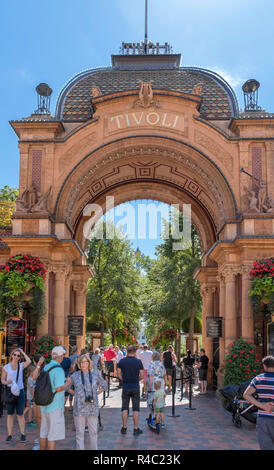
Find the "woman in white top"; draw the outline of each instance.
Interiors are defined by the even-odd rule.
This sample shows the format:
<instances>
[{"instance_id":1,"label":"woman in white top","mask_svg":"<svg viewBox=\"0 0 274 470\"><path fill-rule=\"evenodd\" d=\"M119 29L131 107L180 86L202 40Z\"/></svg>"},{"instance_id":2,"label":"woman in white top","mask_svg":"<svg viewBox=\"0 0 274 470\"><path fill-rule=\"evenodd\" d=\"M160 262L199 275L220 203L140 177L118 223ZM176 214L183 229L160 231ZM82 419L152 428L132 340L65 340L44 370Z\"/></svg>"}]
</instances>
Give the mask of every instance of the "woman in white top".
<instances>
[{"instance_id":1,"label":"woman in white top","mask_svg":"<svg viewBox=\"0 0 274 470\"><path fill-rule=\"evenodd\" d=\"M19 366L19 371L17 385L20 390L17 402L14 404L6 404L7 412L8 413L7 420L8 436L6 440L11 442L12 436L14 417L15 409L21 434L21 441L25 441L25 425L23 413L24 413L25 401L25 396L23 378L23 370L31 364L31 359L24 353L22 349L18 348L18 349L13 350L10 356L10 362L3 367L1 379L1 384L11 387L14 381L16 383L18 368ZM19 361L24 358L24 363Z\"/></svg>"}]
</instances>

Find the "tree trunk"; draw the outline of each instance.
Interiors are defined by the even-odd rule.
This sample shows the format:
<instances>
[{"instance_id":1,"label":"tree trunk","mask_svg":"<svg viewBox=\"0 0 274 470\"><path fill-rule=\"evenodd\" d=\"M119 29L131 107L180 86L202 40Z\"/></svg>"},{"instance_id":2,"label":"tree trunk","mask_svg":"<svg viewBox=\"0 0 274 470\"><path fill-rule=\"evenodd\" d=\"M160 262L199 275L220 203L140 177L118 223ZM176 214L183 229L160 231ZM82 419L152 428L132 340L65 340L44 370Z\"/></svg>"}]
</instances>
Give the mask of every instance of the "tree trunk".
<instances>
[{"instance_id":1,"label":"tree trunk","mask_svg":"<svg viewBox=\"0 0 274 470\"><path fill-rule=\"evenodd\" d=\"M193 346L194 342L193 341L194 331L194 327L195 309L193 305L191 308L190 315L189 332L189 348L193 354L194 350L193 352Z\"/></svg>"},{"instance_id":2,"label":"tree trunk","mask_svg":"<svg viewBox=\"0 0 274 470\"><path fill-rule=\"evenodd\" d=\"M104 316L102 312L101 315L101 332L100 343L100 347L104 347Z\"/></svg>"},{"instance_id":3,"label":"tree trunk","mask_svg":"<svg viewBox=\"0 0 274 470\"><path fill-rule=\"evenodd\" d=\"M181 341L180 330L177 330L178 336L178 337L175 341L175 354L177 358L177 361L180 361L181 347Z\"/></svg>"},{"instance_id":4,"label":"tree trunk","mask_svg":"<svg viewBox=\"0 0 274 470\"><path fill-rule=\"evenodd\" d=\"M177 359L177 363L179 364L181 361L181 338L180 329L178 329L178 338L177 343L178 341L177 355L176 353Z\"/></svg>"}]
</instances>

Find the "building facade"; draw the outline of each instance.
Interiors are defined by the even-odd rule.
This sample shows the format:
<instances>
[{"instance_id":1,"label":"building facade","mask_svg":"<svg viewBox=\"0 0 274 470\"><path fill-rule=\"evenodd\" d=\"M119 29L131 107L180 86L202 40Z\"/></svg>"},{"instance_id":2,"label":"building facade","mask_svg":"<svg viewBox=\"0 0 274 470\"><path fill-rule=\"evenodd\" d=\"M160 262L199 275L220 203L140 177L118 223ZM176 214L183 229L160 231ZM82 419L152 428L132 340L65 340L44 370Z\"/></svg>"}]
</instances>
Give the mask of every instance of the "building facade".
<instances>
[{"instance_id":1,"label":"building facade","mask_svg":"<svg viewBox=\"0 0 274 470\"><path fill-rule=\"evenodd\" d=\"M122 54L112 56L112 66L104 68L87 70L72 78L60 92L54 116L42 109L29 117L10 122L19 140L20 160L19 196L11 233L0 233L0 265L17 253L30 253L41 258L47 267L47 313L38 332L59 336L64 344L68 346L67 315L85 315L85 302L88 280L91 274L86 262L85 250L87 242L85 230L90 219L89 204L94 202L107 211L107 196L114 196L116 205L135 199L154 199L170 204L191 204L193 222L199 235L203 251L202 266L194 275L200 281L203 303L203 345L212 364L216 350L221 364L229 344L238 336L254 341L254 319L248 292L250 288L249 272L254 260L272 256L274 252L274 115L257 109L241 113L233 90L223 78L211 71L194 67L180 67L181 56L166 49L162 55L155 45L146 52L131 45L123 45ZM206 336L206 317L223 317L223 336L215 340ZM83 345L84 337L78 337L78 346Z\"/></svg>"}]
</instances>

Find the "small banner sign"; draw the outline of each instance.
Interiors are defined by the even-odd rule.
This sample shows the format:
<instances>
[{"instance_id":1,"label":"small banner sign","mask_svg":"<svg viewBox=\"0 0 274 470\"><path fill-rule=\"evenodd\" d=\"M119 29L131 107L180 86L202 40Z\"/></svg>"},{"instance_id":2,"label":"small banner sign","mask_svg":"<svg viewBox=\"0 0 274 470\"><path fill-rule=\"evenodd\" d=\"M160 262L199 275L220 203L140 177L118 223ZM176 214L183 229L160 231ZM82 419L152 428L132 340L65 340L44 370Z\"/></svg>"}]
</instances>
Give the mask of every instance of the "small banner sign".
<instances>
[{"instance_id":1,"label":"small banner sign","mask_svg":"<svg viewBox=\"0 0 274 470\"><path fill-rule=\"evenodd\" d=\"M206 336L208 337L217 338L222 337L222 325L223 317L206 317Z\"/></svg>"},{"instance_id":2,"label":"small banner sign","mask_svg":"<svg viewBox=\"0 0 274 470\"><path fill-rule=\"evenodd\" d=\"M9 356L14 349L19 348L25 351L26 343L26 332L27 324L26 320L19 318L11 318L6 320L5 324L6 336L6 355Z\"/></svg>"},{"instance_id":3,"label":"small banner sign","mask_svg":"<svg viewBox=\"0 0 274 470\"><path fill-rule=\"evenodd\" d=\"M82 336L83 334L83 326L84 318L83 316L71 315L72 316L68 316L68 335L71 336Z\"/></svg>"}]
</instances>

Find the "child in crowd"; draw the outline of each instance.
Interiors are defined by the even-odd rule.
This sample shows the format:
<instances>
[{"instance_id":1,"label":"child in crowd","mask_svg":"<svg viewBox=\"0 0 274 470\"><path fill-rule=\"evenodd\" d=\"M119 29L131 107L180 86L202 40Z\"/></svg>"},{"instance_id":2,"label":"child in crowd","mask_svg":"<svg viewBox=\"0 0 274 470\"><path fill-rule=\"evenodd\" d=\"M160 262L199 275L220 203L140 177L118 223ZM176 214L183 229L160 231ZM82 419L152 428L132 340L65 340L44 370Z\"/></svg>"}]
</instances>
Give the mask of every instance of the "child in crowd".
<instances>
[{"instance_id":1,"label":"child in crowd","mask_svg":"<svg viewBox=\"0 0 274 470\"><path fill-rule=\"evenodd\" d=\"M26 407L24 411L24 417L27 416L28 420L26 421L29 426L36 426L36 423L33 422L33 406L34 392L34 388L35 382L33 378L33 373L35 369L35 367L33 366L29 366L28 370L27 391L27 398Z\"/></svg>"},{"instance_id":2,"label":"child in crowd","mask_svg":"<svg viewBox=\"0 0 274 470\"><path fill-rule=\"evenodd\" d=\"M165 393L162 387L162 382L157 380L154 384L154 386L155 392L153 398L153 406L154 412L156 416L156 429L159 433L160 431L160 425L163 429L165 427L164 418L165 397L166 397Z\"/></svg>"}]
</instances>

